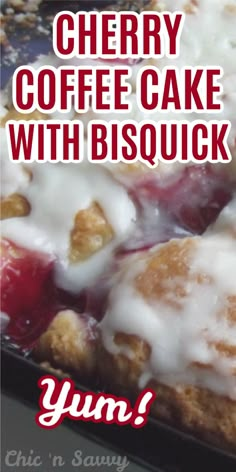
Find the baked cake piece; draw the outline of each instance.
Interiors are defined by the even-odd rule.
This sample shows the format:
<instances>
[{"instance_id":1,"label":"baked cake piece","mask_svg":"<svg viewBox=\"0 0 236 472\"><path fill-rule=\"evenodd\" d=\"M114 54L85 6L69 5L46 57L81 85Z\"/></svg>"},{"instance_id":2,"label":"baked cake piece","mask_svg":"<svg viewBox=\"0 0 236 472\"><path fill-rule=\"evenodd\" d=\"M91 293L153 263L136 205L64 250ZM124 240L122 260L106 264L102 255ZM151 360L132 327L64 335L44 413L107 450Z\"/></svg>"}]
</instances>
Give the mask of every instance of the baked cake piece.
<instances>
[{"instance_id":1,"label":"baked cake piece","mask_svg":"<svg viewBox=\"0 0 236 472\"><path fill-rule=\"evenodd\" d=\"M114 251L129 235L132 231L136 220L136 209L126 189L117 182L109 172L99 166L97 167L85 161L80 164L52 163L12 163L8 156L6 132L4 127L6 119L19 119L19 114L12 109L3 117L0 133L2 147L0 153L2 173L1 177L2 181L0 201L2 222L1 226L2 236L29 250L41 251L52 255L55 259L55 269L56 283L65 290L77 293L91 284L106 268L112 261ZM28 119L40 119L41 115L36 113L27 116Z\"/></svg>"},{"instance_id":2,"label":"baked cake piece","mask_svg":"<svg viewBox=\"0 0 236 472\"><path fill-rule=\"evenodd\" d=\"M153 414L202 438L236 451L236 210L235 199L236 163L236 76L235 72L236 50L236 0L153 0L150 5L144 0L119 0L113 8L139 11L146 7L159 11L184 11L186 15L179 58L171 60L164 57L157 60L131 61L133 75L131 100L133 107L130 114L110 115L95 114L92 110L78 117L86 124L93 119L133 119L137 120L186 119L186 114L166 113L143 114L137 107L135 80L140 67L150 65L162 69L167 66L220 65L224 70L222 100L225 108L218 114L198 114L197 118L207 120L218 119L229 120L232 124L228 143L233 157L230 165L184 166L179 163L160 165L152 171L142 164L92 165L85 160L80 164L12 164L7 154L5 126L7 120L23 118L12 107L7 89L1 94L0 119L2 185L1 192L2 243L1 272L3 292L2 330L24 349L32 350L32 356L51 372L72 375L81 380L97 378L106 391L134 395L148 385L158 392ZM9 53L9 65L17 64L21 50L12 48L8 36L15 20L24 27L42 29L39 7L41 0L8 0L4 15L0 41ZM75 119L73 108L68 116L58 112L47 116L40 113L24 115L24 119ZM40 56L32 66L36 68L45 65L61 66L64 62L51 54ZM67 64L79 66L105 64L99 61L71 59ZM91 300L80 314L80 302L85 290ZM94 285L99 297L93 300ZM194 113L187 116L189 120L197 119ZM50 30L51 18L45 33Z\"/></svg>"},{"instance_id":3,"label":"baked cake piece","mask_svg":"<svg viewBox=\"0 0 236 472\"><path fill-rule=\"evenodd\" d=\"M97 336L96 321L91 317L79 314L71 310L65 310L58 313L53 320L44 334L40 338L34 350L34 354L37 360L41 362L49 361L53 367L62 369L65 372L73 372L78 376L85 378L91 377L95 371L97 359L96 353L97 345Z\"/></svg>"},{"instance_id":4,"label":"baked cake piece","mask_svg":"<svg viewBox=\"0 0 236 472\"><path fill-rule=\"evenodd\" d=\"M135 392L150 385L157 391L157 399L154 409L156 415L193 432L220 445L226 444L236 451L236 240L225 234L171 241L138 255L132 256L121 263L120 274L115 276L114 286L110 294L106 314L100 325L102 347L99 365L102 376L113 389L121 391L125 389Z\"/></svg>"}]
</instances>

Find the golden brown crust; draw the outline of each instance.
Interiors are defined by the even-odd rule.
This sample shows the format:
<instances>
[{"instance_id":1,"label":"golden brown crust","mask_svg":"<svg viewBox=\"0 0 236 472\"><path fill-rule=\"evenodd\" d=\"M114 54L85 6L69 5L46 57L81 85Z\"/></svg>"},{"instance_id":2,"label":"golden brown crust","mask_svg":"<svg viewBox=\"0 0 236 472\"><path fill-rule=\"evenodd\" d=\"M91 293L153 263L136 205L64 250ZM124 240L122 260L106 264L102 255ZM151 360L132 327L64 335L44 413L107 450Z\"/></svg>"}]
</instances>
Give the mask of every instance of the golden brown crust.
<instances>
[{"instance_id":1,"label":"golden brown crust","mask_svg":"<svg viewBox=\"0 0 236 472\"><path fill-rule=\"evenodd\" d=\"M225 4L225 12L227 12L227 13L236 15L236 5L234 3L230 3L230 1L230 0L229 1L229 2L226 6Z\"/></svg>"},{"instance_id":2,"label":"golden brown crust","mask_svg":"<svg viewBox=\"0 0 236 472\"><path fill-rule=\"evenodd\" d=\"M198 248L199 238L187 238L183 240L173 240L159 247L156 252L152 253L148 257L147 263L144 271L137 276L135 281L135 285L139 293L147 300L158 300L163 302L167 305L174 307L177 310L181 310L183 300L188 294L186 287L189 282L199 285L211 285L213 282L212 277L204 273L191 273L191 267L192 259L195 255ZM224 309L217 315L222 318L225 318L233 324L236 322L236 295L233 294L226 298ZM171 281L171 291L169 285L168 281Z\"/></svg>"},{"instance_id":3,"label":"golden brown crust","mask_svg":"<svg viewBox=\"0 0 236 472\"><path fill-rule=\"evenodd\" d=\"M173 302L178 309L178 300L186 296L186 290L185 288L186 282L189 276L189 271L191 263L191 258L197 245L196 239L185 239L184 244L182 240L171 241L169 244L162 245L155 253L149 255L145 270L136 277L136 287L139 293L147 300L157 299L162 300L166 303L173 304ZM169 287L166 283L170 279L172 284L171 291L171 300L169 297L170 292ZM176 278L176 280L171 279Z\"/></svg>"},{"instance_id":4,"label":"golden brown crust","mask_svg":"<svg viewBox=\"0 0 236 472\"><path fill-rule=\"evenodd\" d=\"M197 12L199 5L199 1L197 0L188 0L184 6L183 9L186 14L195 14Z\"/></svg>"},{"instance_id":5,"label":"golden brown crust","mask_svg":"<svg viewBox=\"0 0 236 472\"><path fill-rule=\"evenodd\" d=\"M202 439L210 442L218 446L226 448L236 452L236 403L228 398L216 394L208 390L190 386L181 385L175 389L152 381L149 385L157 392L157 398L153 411L154 415L174 425L190 432Z\"/></svg>"},{"instance_id":6,"label":"golden brown crust","mask_svg":"<svg viewBox=\"0 0 236 472\"><path fill-rule=\"evenodd\" d=\"M97 357L99 364L99 372L106 385L117 392L129 394L137 393L138 379L150 355L150 350L147 344L136 337L120 333L116 334L116 345L129 347L130 351L135 353L135 357L130 359L124 355L109 355L100 344L100 350L96 354L95 344L89 346L84 331L84 320L79 319L76 313L66 311L58 314L50 325L48 330L41 338L34 352L38 360L43 361L42 366L55 372L55 367L60 366L63 370L82 375L94 372ZM221 396L202 388L184 385L179 385L174 388L151 380L148 385L157 393L157 399L153 407L153 415L177 427L193 433L203 440L211 442L221 447L225 447L236 452L236 403L228 398Z\"/></svg>"},{"instance_id":7,"label":"golden brown crust","mask_svg":"<svg viewBox=\"0 0 236 472\"><path fill-rule=\"evenodd\" d=\"M161 384L157 377L150 380L147 386L153 388L157 393L157 399L153 411L154 415L167 421L179 428L185 429L206 440L236 450L236 402L232 400L198 385L194 386L182 384L178 384L172 387ZM159 306L169 306L177 316L181 316L182 305L187 294L185 288L191 284L211 285L214 281L207 274L192 270L192 265L198 246L203 240L199 238L174 241L160 246L154 251L149 252L146 257L142 256L139 258L145 263L140 265L141 269L139 275L134 276L135 287L147 302L151 303L156 300L161 302ZM151 347L141 338L118 332L114 334L114 349L112 353L106 350L103 343L103 329L101 324L101 342L99 359L103 359L99 363L100 375L103 380L113 391L138 393L141 378L152 371L149 366L151 352ZM219 358L234 358L236 354L235 345L225 339L224 332L213 342L207 329L203 333L210 348L214 349ZM220 312L214 314L217 319L221 318L233 327L236 322L236 293L226 297ZM211 376L216 371L216 366L209 362L193 362L190 359L188 367L197 373L205 372ZM130 264L126 264L121 275L123 279L125 270ZM236 372L232 371L232 375L236 375Z\"/></svg>"},{"instance_id":8,"label":"golden brown crust","mask_svg":"<svg viewBox=\"0 0 236 472\"><path fill-rule=\"evenodd\" d=\"M144 369L146 363L150 356L150 346L143 340L134 335L128 335L124 333L116 333L114 339L115 344L121 348L128 350L131 355L130 359L125 353L114 354L107 353L101 341L99 347L99 365L98 365L100 377L105 383L107 385L118 390L118 391L124 389L124 385L128 392L136 390L140 376Z\"/></svg>"},{"instance_id":9,"label":"golden brown crust","mask_svg":"<svg viewBox=\"0 0 236 472\"><path fill-rule=\"evenodd\" d=\"M85 260L108 244L112 240L114 235L112 227L108 223L101 207L94 201L88 208L80 211L76 215L73 228L70 237L70 252L69 256L70 262L74 263Z\"/></svg>"},{"instance_id":10,"label":"golden brown crust","mask_svg":"<svg viewBox=\"0 0 236 472\"><path fill-rule=\"evenodd\" d=\"M153 406L152 412L153 416L165 421L179 429L189 432L197 436L201 439L236 452L236 402L205 389L187 385L179 385L174 388L169 386L158 383L156 380L152 379L146 387L151 388L156 392L157 398ZM99 353L99 367L100 375L103 381L112 391L130 395L138 393L138 380L144 369L145 363L148 361L150 349L146 343L132 336L122 335L123 342L126 339L126 346L132 347L135 355L131 360L122 354L112 355L102 347Z\"/></svg>"},{"instance_id":11,"label":"golden brown crust","mask_svg":"<svg viewBox=\"0 0 236 472\"><path fill-rule=\"evenodd\" d=\"M60 369L52 367L50 363L48 361L44 361L39 364L43 369L48 371L51 374L56 376L60 378L70 378L70 374Z\"/></svg>"},{"instance_id":12,"label":"golden brown crust","mask_svg":"<svg viewBox=\"0 0 236 472\"><path fill-rule=\"evenodd\" d=\"M31 208L29 203L25 197L17 193L15 193L0 200L0 219L2 220L15 217L20 217L27 216L30 212Z\"/></svg>"},{"instance_id":13,"label":"golden brown crust","mask_svg":"<svg viewBox=\"0 0 236 472\"><path fill-rule=\"evenodd\" d=\"M95 321L91 319L87 319L76 313L70 310L66 310L58 313L49 326L46 332L40 338L34 350L34 354L37 360L41 362L47 361L55 368L59 368L65 371L74 372L80 375L87 376L91 375L95 368L96 360L96 338Z\"/></svg>"},{"instance_id":14,"label":"golden brown crust","mask_svg":"<svg viewBox=\"0 0 236 472\"><path fill-rule=\"evenodd\" d=\"M133 177L135 178L140 175L144 175L142 174L147 173L153 172L153 169L149 170L151 169L146 165L141 162L136 162L134 163L118 163L115 165L113 164L114 169L112 169L116 174L117 172L122 175L128 175L129 177ZM158 170L155 167L154 171Z\"/></svg>"}]
</instances>

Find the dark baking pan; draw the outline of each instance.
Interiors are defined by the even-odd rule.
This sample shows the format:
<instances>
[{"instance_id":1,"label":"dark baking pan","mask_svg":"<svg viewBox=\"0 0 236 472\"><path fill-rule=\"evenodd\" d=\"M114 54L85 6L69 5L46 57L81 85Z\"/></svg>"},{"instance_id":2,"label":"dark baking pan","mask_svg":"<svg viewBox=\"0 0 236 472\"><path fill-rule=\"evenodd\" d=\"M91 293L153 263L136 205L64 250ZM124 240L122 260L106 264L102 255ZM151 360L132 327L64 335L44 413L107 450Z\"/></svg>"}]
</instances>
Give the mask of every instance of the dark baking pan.
<instances>
[{"instance_id":1,"label":"dark baking pan","mask_svg":"<svg viewBox=\"0 0 236 472\"><path fill-rule=\"evenodd\" d=\"M170 472L197 472L201 470L212 472L236 472L236 456L213 447L188 434L179 431L153 418L149 417L146 427L137 430L129 426L120 427L115 425L96 424L87 422L66 420L66 425L100 444L118 451L132 460L152 470ZM5 392L14 396L21 401L30 403L37 408L39 396L41 392L37 385L38 379L47 372L31 359L23 357L18 350L10 349L5 345L1 350L2 358L2 387ZM84 392L90 390L91 387L77 383L76 388Z\"/></svg>"}]
</instances>

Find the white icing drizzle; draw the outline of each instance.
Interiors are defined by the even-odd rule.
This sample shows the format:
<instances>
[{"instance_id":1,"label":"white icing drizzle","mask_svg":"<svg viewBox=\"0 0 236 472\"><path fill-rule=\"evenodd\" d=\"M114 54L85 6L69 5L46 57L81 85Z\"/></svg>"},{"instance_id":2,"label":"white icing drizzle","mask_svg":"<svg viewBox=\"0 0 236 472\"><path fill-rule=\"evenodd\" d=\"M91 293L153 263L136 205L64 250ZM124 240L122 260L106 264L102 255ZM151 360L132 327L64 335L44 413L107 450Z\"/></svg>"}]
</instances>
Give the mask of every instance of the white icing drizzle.
<instances>
[{"instance_id":1,"label":"white icing drizzle","mask_svg":"<svg viewBox=\"0 0 236 472\"><path fill-rule=\"evenodd\" d=\"M133 227L136 216L135 208L124 188L114 181L106 170L88 163L74 164L64 164L60 163L54 164L45 163L41 164L35 163L27 165L32 174L32 181L26 185L22 175L22 167L17 163L12 164L8 159L7 152L2 154L3 162L3 174L4 192L8 194L16 191L26 197L32 207L29 215L25 217L7 219L2 222L2 235L7 238L24 247L41 251L52 254L56 257L55 267L56 273L56 280L59 286L71 291L77 291L93 283L95 279L106 267L111 260L114 249L128 236ZM93 201L98 202L103 210L107 219L115 234L113 241L96 254L92 256L86 261L74 264L69 263L68 258L70 238L70 232L73 228L75 215L80 210L88 208ZM4 130L0 131L4 135Z\"/></svg>"},{"instance_id":2,"label":"white icing drizzle","mask_svg":"<svg viewBox=\"0 0 236 472\"><path fill-rule=\"evenodd\" d=\"M104 345L108 351L114 354L122 353L127 355L122 348L114 343L114 333L119 332L135 335L147 342L151 348L151 356L141 375L139 385L142 389L150 379L154 378L162 383L176 387L181 384L194 385L202 387L236 400L236 356L226 356L216 350L214 343L221 342L236 347L236 325L229 322L224 314L228 296L236 295L236 241L226 236L209 236L202 238L196 238L197 250L194 254L191 261L191 274L203 274L210 277L214 283L198 284L189 280L183 281L187 295L182 301L180 311L161 300L145 300L134 286L134 281L137 275L145 269L145 259L135 256L126 265L120 276L116 281L110 295L109 304L106 314L100 325ZM173 278L166 281L170 296L175 278L173 273ZM193 363L211 364L212 368L193 366Z\"/></svg>"},{"instance_id":3,"label":"white icing drizzle","mask_svg":"<svg viewBox=\"0 0 236 472\"><path fill-rule=\"evenodd\" d=\"M8 157L6 133L4 128L0 128L0 136L1 148L0 157L1 179L1 196L5 197L14 193L18 192L19 188L24 189L28 185L29 181L29 175L26 173L22 164L16 164L12 163Z\"/></svg>"}]
</instances>

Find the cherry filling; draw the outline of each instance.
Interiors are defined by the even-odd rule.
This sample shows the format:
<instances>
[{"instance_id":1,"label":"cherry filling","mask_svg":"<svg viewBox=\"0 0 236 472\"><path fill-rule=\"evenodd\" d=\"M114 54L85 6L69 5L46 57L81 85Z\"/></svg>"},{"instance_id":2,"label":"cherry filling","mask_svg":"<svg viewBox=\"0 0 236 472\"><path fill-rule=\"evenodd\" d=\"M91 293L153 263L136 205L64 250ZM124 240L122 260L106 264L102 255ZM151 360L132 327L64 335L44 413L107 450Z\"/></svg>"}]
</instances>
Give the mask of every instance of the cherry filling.
<instances>
[{"instance_id":1,"label":"cherry filling","mask_svg":"<svg viewBox=\"0 0 236 472\"><path fill-rule=\"evenodd\" d=\"M60 290L55 287L53 274L54 262L50 256L44 254L18 247L8 240L2 240L1 245L1 260L0 264L1 284L1 311L5 313L10 317L4 334L10 337L11 341L23 347L30 348L37 339L47 328L50 322L58 311L66 307L71 308L79 308L81 301Z\"/></svg>"},{"instance_id":2,"label":"cherry filling","mask_svg":"<svg viewBox=\"0 0 236 472\"><path fill-rule=\"evenodd\" d=\"M167 212L174 216L179 225L194 234L201 234L206 231L207 227L215 221L221 211L229 202L233 196L234 184L224 175L215 173L210 166L193 166L185 169L184 174L173 188L167 188L165 194L160 197L160 203Z\"/></svg>"},{"instance_id":3,"label":"cherry filling","mask_svg":"<svg viewBox=\"0 0 236 472\"><path fill-rule=\"evenodd\" d=\"M1 310L9 316L10 320L7 329L7 334L16 342L20 339L26 338L27 340L34 336L33 331L41 332L46 326L52 315L51 314L44 317L46 305L50 305L54 296L53 279L53 261L49 257L26 250L18 247L11 242L4 240L1 243L1 264L0 268L1 274L1 291L2 295L1 306Z\"/></svg>"},{"instance_id":4,"label":"cherry filling","mask_svg":"<svg viewBox=\"0 0 236 472\"><path fill-rule=\"evenodd\" d=\"M228 203L232 199L236 184L223 172L216 171L209 166L201 166L188 167L174 178L172 177L168 179L163 183L159 176L147 175L138 182L130 190L131 195L137 204L139 214L137 226L134 234L130 239L122 248L121 252L127 252L146 249L158 243L167 241L172 238L181 237L192 234L199 235L205 232L209 225L213 223L221 211Z\"/></svg>"},{"instance_id":5,"label":"cherry filling","mask_svg":"<svg viewBox=\"0 0 236 472\"><path fill-rule=\"evenodd\" d=\"M222 209L231 199L235 186L224 174L217 173L207 166L194 166L187 168L176 177L169 179L163 184L159 177L148 176L140 180L130 189L130 193L137 205L139 215L137 225L134 233L118 252L104 275L96 286L83 293L73 296L55 287L53 274L54 270L54 260L50 256L21 248L6 240L1 242L1 292L2 296L1 310L9 316L10 320L4 333L15 343L23 348L30 349L45 330L58 311L65 309L72 309L79 313L85 312L98 320L102 318L105 310L106 300L112 273L116 270L116 265L120 258L131 252L144 250L159 242L167 241L174 237L181 237L193 234L202 234L216 218Z\"/></svg>"}]
</instances>

